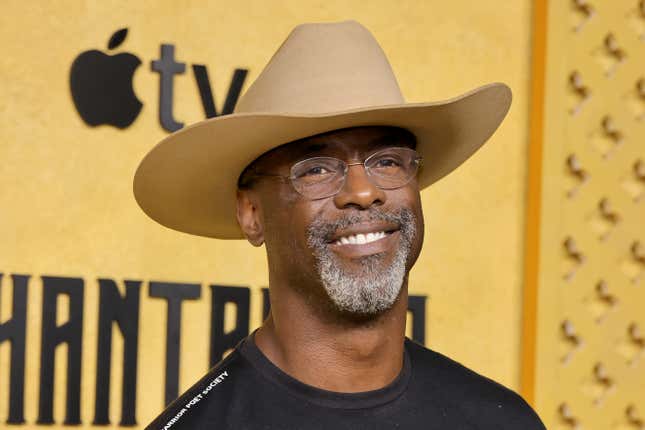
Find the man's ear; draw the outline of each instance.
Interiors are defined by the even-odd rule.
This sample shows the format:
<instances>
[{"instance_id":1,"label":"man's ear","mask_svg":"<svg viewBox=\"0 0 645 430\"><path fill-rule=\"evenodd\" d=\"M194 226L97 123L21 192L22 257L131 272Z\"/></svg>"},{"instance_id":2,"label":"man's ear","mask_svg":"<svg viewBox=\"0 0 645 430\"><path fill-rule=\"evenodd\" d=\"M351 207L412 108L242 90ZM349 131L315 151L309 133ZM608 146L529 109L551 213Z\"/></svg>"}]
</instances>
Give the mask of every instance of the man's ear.
<instances>
[{"instance_id":1,"label":"man's ear","mask_svg":"<svg viewBox=\"0 0 645 430\"><path fill-rule=\"evenodd\" d=\"M259 206L259 202L252 190L241 190L237 189L237 219L242 231L250 243L257 247L261 246L264 242L264 233L261 212Z\"/></svg>"}]
</instances>

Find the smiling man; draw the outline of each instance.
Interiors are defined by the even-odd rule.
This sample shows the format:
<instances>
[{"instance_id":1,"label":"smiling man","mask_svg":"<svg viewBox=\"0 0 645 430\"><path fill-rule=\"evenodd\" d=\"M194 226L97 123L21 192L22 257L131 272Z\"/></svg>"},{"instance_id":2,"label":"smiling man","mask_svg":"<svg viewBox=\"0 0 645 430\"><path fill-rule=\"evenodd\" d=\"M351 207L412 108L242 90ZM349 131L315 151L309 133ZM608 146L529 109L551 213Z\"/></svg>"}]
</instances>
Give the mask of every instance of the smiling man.
<instances>
[{"instance_id":1,"label":"smiling man","mask_svg":"<svg viewBox=\"0 0 645 430\"><path fill-rule=\"evenodd\" d=\"M504 84L490 84L448 101L406 104L387 59L369 31L354 21L338 23L301 25L292 32L238 104L234 114L204 121L169 136L146 156L135 175L134 193L142 209L160 224L188 233L223 239L246 238L253 246L266 246L272 311L262 325L149 425L149 429L529 429L545 429L537 416L518 394L405 337L409 272L420 254L424 230L420 191L455 169L489 139L510 107L510 91Z\"/></svg>"}]
</instances>

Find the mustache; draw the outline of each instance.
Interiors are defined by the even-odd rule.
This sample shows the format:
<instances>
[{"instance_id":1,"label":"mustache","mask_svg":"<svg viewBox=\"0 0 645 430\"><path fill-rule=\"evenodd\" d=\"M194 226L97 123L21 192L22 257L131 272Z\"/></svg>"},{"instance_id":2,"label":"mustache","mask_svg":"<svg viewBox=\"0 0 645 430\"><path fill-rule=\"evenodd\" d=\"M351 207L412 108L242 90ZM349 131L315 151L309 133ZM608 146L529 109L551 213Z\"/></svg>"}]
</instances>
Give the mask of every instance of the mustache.
<instances>
[{"instance_id":1,"label":"mustache","mask_svg":"<svg viewBox=\"0 0 645 430\"><path fill-rule=\"evenodd\" d=\"M405 233L412 228L414 228L414 216L411 210L406 208L402 208L398 210L389 212L374 207L360 212L353 212L331 221L325 220L320 217L315 218L307 229L308 242L310 246L317 247L325 244L331 240L336 231L347 228L352 225L363 222L376 221L383 221L394 224Z\"/></svg>"}]
</instances>

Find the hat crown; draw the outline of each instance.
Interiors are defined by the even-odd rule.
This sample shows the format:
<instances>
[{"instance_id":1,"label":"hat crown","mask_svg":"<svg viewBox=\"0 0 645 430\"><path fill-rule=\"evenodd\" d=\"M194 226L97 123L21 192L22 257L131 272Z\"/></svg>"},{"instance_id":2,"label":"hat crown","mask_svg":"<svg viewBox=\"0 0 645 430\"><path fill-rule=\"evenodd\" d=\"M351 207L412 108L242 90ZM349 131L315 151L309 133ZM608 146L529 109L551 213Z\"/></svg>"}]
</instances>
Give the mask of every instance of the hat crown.
<instances>
[{"instance_id":1,"label":"hat crown","mask_svg":"<svg viewBox=\"0 0 645 430\"><path fill-rule=\"evenodd\" d=\"M281 113L320 114L359 108L403 103L404 99L390 65L383 51L371 33L357 21L345 21L338 23L319 23L299 25L293 30L237 104L235 113L249 113L254 112Z\"/></svg>"}]
</instances>

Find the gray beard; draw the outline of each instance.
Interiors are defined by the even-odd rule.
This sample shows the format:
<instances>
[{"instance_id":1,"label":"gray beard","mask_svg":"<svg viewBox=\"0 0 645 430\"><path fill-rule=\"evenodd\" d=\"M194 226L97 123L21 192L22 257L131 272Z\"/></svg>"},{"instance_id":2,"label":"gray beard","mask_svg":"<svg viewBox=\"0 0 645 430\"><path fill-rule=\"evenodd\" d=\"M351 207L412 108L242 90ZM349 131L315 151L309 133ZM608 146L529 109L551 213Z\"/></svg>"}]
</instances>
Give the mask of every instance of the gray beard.
<instances>
[{"instance_id":1,"label":"gray beard","mask_svg":"<svg viewBox=\"0 0 645 430\"><path fill-rule=\"evenodd\" d=\"M376 209L370 209L366 217L354 214L331 223L326 223L319 219L314 220L307 230L308 244L312 248L321 282L327 294L339 312L344 313L367 315L375 315L391 308L398 297L406 274L406 264L416 232L415 217L411 210L403 208L397 213L386 213ZM400 245L395 254L392 262L389 266L384 262L385 254L375 254L359 259L359 271L350 273L344 270L333 251L329 249L328 240L336 230L367 220L382 220L398 224L400 229Z\"/></svg>"}]
</instances>

